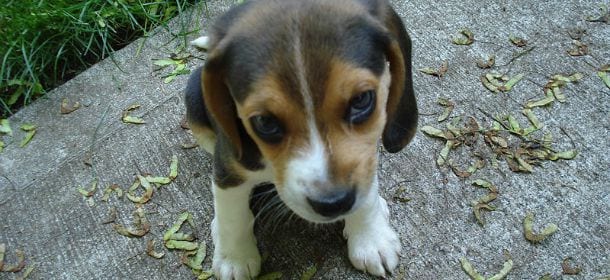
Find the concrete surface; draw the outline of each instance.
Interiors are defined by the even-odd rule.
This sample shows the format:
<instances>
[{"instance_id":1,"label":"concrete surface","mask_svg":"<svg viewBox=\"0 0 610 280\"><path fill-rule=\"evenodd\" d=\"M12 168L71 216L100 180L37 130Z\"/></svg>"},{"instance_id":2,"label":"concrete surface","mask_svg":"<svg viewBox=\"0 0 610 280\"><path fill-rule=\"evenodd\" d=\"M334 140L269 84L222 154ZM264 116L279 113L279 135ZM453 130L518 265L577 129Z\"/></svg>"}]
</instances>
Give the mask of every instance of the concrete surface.
<instances>
[{"instance_id":1,"label":"concrete surface","mask_svg":"<svg viewBox=\"0 0 610 280\"><path fill-rule=\"evenodd\" d=\"M438 97L448 97L457 104L452 116L475 116L481 125L489 126L491 120L482 111L495 115L512 114L525 123L519 111L527 100L542 97L542 87L552 74L580 72L585 76L580 82L563 88L568 101L533 111L544 124L543 131L553 132L556 148L569 150L572 141L579 153L576 159L543 163L530 174L512 173L502 160L497 167L489 164L470 178L458 178L449 169L436 167L435 160L444 143L419 133L407 149L397 154L382 153L379 170L383 196L389 200L392 223L401 236L404 256L392 279L467 279L458 261L465 256L483 275L490 276L499 271L505 259L504 250L510 253L515 265L506 279L537 279L548 272L555 279L594 279L610 275L610 162L609 158L610 92L595 74L595 68L610 62L610 25L585 21L586 16L597 14L599 1L474 1L417 1L394 1L412 37L414 48L413 68L437 67L446 59L450 68L442 80L415 71L414 82L421 114L421 125L444 126L435 120L443 108L435 104ZM145 40L139 40L116 53L114 57L101 62L10 118L15 135L1 137L8 145L0 155L0 242L7 245L6 262L15 263L14 249L24 250L27 264L35 267L29 279L194 279L190 270L180 264L180 252L163 250L167 255L159 260L146 256L146 240L157 240L157 251L161 250L161 237L183 209L193 213L198 230L197 236L212 247L208 229L212 216L212 195L209 188L210 160L201 149L182 150L181 144L193 141L192 136L179 126L184 113L181 91L188 77L184 74L169 84L163 84L162 71L153 71L152 58L166 58L181 42L164 30ZM340 225L321 227L269 213L257 228L261 250L269 256L263 264L263 272L282 271L285 279L298 279L304 270L315 264L318 269L315 279L369 279L366 275L354 270L349 263ZM170 156L176 154L179 159L179 176L175 181L155 191L152 200L143 206L152 225L151 232L142 238L127 238L116 233L105 221L111 208L118 209L118 223L131 224L135 204L124 198L101 202L103 188L115 183L126 189L138 173L167 174ZM482 87L479 76L487 72L476 67L475 60L491 54L497 55L498 72L524 73L525 77L510 93L494 94ZM470 202L486 194L469 183L476 178L487 178L498 186L500 195L492 204L498 210L484 213L485 227L478 225L474 219ZM209 21L234 3L230 1L208 1L208 13L199 8L193 12L207 14L204 19L186 16L176 20L169 29L174 32L185 26L198 26L204 29L190 35L190 39L204 33ZM535 230L556 222L560 231L534 246L523 238L522 220L528 210L536 214ZM587 30L582 41L588 45L590 56L572 58L565 52L573 45L567 31L575 26ZM469 162L473 151L490 154L481 137L473 147L459 149L450 156L457 161ZM144 117L145 125L127 125L120 121L122 110L135 103L143 106L131 114ZM472 30L477 41L470 46L456 46L449 41L463 26ZM95 205L90 207L77 190L78 185L87 186L97 176L101 186L93 197ZM17 126L25 122L36 124L39 128L32 142L22 149L17 146L24 134ZM507 42L510 33L527 39L531 52L511 61L513 54L523 51ZM66 116L59 113L60 103L65 98L85 104L78 110ZM562 275L561 262L568 257L583 270L576 276ZM392 199L401 185L409 202ZM0 272L0 279L14 279L23 273ZM190 58L188 65L191 70L204 61ZM205 269L212 265L209 255L204 262Z\"/></svg>"}]
</instances>

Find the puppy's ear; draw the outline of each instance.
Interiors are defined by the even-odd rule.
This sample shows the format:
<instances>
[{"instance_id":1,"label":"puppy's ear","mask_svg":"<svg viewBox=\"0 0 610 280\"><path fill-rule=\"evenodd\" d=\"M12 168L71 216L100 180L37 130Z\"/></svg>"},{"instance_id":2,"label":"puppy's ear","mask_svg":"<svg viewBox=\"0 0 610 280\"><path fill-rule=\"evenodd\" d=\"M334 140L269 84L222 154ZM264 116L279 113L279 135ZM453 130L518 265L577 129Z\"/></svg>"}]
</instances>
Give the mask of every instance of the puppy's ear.
<instances>
[{"instance_id":1,"label":"puppy's ear","mask_svg":"<svg viewBox=\"0 0 610 280\"><path fill-rule=\"evenodd\" d=\"M391 82L386 111L387 111L387 122L384 128L382 139L383 144L386 150L391 153L395 153L399 151L409 143L413 137L416 131L418 116L417 106L412 83L411 54L411 41L400 18L392 8L384 1L380 1L385 2L376 12L380 13L378 16L390 34L391 40L386 46L386 55L390 64Z\"/></svg>"},{"instance_id":2,"label":"puppy's ear","mask_svg":"<svg viewBox=\"0 0 610 280\"><path fill-rule=\"evenodd\" d=\"M211 50L206 63L203 69L201 79L204 100L211 118L212 118L219 137L225 137L230 142L234 155L239 160L242 156L242 148L239 130L238 129L239 123L235 102L226 83L226 71L224 59L225 49L222 45Z\"/></svg>"}]
</instances>

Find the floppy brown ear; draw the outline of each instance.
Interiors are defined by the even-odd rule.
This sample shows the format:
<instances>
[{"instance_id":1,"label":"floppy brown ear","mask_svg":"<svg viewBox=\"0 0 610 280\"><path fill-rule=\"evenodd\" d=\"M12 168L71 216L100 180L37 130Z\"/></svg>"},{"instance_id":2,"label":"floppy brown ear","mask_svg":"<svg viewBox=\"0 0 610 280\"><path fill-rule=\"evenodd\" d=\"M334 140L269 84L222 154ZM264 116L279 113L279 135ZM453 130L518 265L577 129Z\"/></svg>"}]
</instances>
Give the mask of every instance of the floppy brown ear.
<instances>
[{"instance_id":1,"label":"floppy brown ear","mask_svg":"<svg viewBox=\"0 0 610 280\"><path fill-rule=\"evenodd\" d=\"M242 156L242 148L239 130L238 129L238 118L235 103L226 84L225 74L226 72L223 66L223 58L222 50L216 49L210 53L201 75L201 80L204 100L211 118L218 133L217 137L226 137L230 143L235 156L239 160Z\"/></svg>"},{"instance_id":2,"label":"floppy brown ear","mask_svg":"<svg viewBox=\"0 0 610 280\"><path fill-rule=\"evenodd\" d=\"M386 54L390 64L391 80L390 90L386 109L387 113L387 121L383 132L382 141L385 148L388 152L393 153L398 152L408 144L415 134L417 125L418 115L416 100L414 94L412 82L411 57L411 41L400 18L388 4L383 11L382 19L385 26L389 32L392 38L386 48Z\"/></svg>"}]
</instances>

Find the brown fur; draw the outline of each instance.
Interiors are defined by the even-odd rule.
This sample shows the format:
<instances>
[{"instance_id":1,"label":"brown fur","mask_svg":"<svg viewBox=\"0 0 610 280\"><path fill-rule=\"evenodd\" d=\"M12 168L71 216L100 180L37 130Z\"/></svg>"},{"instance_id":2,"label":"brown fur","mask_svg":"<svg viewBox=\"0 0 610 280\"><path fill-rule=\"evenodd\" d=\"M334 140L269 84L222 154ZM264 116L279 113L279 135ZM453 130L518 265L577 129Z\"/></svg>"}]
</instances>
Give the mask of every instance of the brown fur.
<instances>
[{"instance_id":1,"label":"brown fur","mask_svg":"<svg viewBox=\"0 0 610 280\"><path fill-rule=\"evenodd\" d=\"M330 172L337 184L366 185L375 171L377 140L382 136L384 146L391 152L397 152L409 142L414 134L417 121L417 109L411 83L410 42L400 19L384 0L342 0L328 1L268 0L264 1L248 1L221 18L210 34L210 55L201 75L201 89L205 106L187 103L187 109L206 111L219 142L225 141L216 169L222 169L230 173L232 163L239 163L251 172L263 166L263 158L273 164L278 182L284 181L283 167L299 150L308 144L307 106L314 106L316 124L329 152ZM371 118L364 123L352 126L343 119L351 97L370 89L377 89L377 106ZM280 144L268 144L258 138L250 126L249 117L263 112L271 113L279 119L285 127L285 137ZM381 85L381 79L387 68L388 61L392 80Z\"/></svg>"}]
</instances>

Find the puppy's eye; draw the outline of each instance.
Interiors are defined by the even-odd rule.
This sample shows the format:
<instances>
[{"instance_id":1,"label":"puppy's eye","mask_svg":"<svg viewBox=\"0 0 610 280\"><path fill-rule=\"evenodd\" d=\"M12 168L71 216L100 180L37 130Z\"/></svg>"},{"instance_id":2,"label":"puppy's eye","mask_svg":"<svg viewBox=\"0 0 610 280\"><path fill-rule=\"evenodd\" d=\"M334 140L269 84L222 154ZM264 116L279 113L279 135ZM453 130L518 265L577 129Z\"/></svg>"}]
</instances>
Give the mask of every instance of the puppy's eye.
<instances>
[{"instance_id":1,"label":"puppy's eye","mask_svg":"<svg viewBox=\"0 0 610 280\"><path fill-rule=\"evenodd\" d=\"M271 143L277 143L281 141L284 134L284 131L282 126L278 119L273 116L269 115L258 115L250 118L251 125L255 132L263 141Z\"/></svg>"},{"instance_id":2,"label":"puppy's eye","mask_svg":"<svg viewBox=\"0 0 610 280\"><path fill-rule=\"evenodd\" d=\"M363 122L367 120L373 112L376 104L375 91L370 90L362 93L352 98L349 103L349 107L346 113L345 120L352 124L358 124Z\"/></svg>"}]
</instances>

